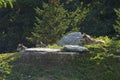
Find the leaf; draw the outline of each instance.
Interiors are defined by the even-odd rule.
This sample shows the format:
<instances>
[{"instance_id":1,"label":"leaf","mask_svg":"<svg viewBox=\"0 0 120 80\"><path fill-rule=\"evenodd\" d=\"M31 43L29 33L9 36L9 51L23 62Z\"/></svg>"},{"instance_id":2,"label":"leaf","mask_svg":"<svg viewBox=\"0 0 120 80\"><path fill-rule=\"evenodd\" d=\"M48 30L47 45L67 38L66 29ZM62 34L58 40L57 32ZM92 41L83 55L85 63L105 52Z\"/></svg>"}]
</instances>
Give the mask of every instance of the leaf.
<instances>
[{"instance_id":1,"label":"leaf","mask_svg":"<svg viewBox=\"0 0 120 80\"><path fill-rule=\"evenodd\" d=\"M12 9L13 7L13 5L11 1L9 1L9 4Z\"/></svg>"},{"instance_id":2,"label":"leaf","mask_svg":"<svg viewBox=\"0 0 120 80\"><path fill-rule=\"evenodd\" d=\"M7 3L3 2L5 3L3 3L5 8L7 7Z\"/></svg>"}]
</instances>

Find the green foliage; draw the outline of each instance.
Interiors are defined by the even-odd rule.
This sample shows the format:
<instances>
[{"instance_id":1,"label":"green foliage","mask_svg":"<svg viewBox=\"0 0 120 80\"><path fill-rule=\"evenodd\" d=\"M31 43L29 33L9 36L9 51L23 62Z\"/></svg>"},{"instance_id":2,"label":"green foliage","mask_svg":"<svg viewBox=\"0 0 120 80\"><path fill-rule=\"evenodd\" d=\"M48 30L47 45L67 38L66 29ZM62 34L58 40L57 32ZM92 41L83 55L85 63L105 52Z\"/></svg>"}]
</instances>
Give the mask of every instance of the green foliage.
<instances>
[{"instance_id":1,"label":"green foliage","mask_svg":"<svg viewBox=\"0 0 120 80\"><path fill-rule=\"evenodd\" d=\"M88 79L97 80L119 80L120 76L119 77L120 71L120 64L117 60L112 57L112 55L101 53L96 55L87 54L80 54L75 57L73 62L71 63L73 64L55 64L45 65L37 63L31 63L27 64L23 62L22 64L19 60L20 56L20 54L16 53L10 53L8 54L0 54L0 79L3 80L36 80L40 79L40 80L44 79L65 80L84 80Z\"/></svg>"},{"instance_id":2,"label":"green foliage","mask_svg":"<svg viewBox=\"0 0 120 80\"><path fill-rule=\"evenodd\" d=\"M12 9L13 7L12 1L13 2L16 0L0 0L0 8L3 7L7 8L5 7L10 6Z\"/></svg>"},{"instance_id":3,"label":"green foliage","mask_svg":"<svg viewBox=\"0 0 120 80\"><path fill-rule=\"evenodd\" d=\"M33 36L40 41L44 41L43 42L48 44L49 43L55 43L59 38L60 40L61 35L62 37L63 35L64 34L67 27L66 12L68 12L64 9L62 3L61 5L59 1L57 1L57 4L52 3L52 2L48 4L46 3L43 4L43 9L41 9L37 7L35 10L37 15L36 17L36 21L34 29L34 32L32 32Z\"/></svg>"},{"instance_id":4,"label":"green foliage","mask_svg":"<svg viewBox=\"0 0 120 80\"><path fill-rule=\"evenodd\" d=\"M84 7L83 6L83 2L81 2L77 8L78 9L76 9L72 11L68 12L68 20L69 18L68 23L69 21L68 25L68 27L69 25L68 30L72 32L75 31L80 31L79 23L80 25L84 20L85 18L86 20L86 17L89 12L89 8L88 7L90 6Z\"/></svg>"},{"instance_id":5,"label":"green foliage","mask_svg":"<svg viewBox=\"0 0 120 80\"><path fill-rule=\"evenodd\" d=\"M0 0L0 53L5 52L11 52L16 50L16 47L18 43L23 43L27 46L32 48L35 44L35 40L38 40L34 37L40 38L39 40L43 41L45 43L52 43L50 44L57 42L61 37L70 32L77 31L84 32L94 36L100 36L104 35L105 36L107 35L111 37L116 34L119 34L119 9L120 5L119 4L119 0ZM43 27L37 28L35 30L35 27L39 26L39 25ZM40 11L40 16L38 12L38 11ZM30 39L31 35L33 37ZM44 2L45 4L42 3ZM39 8L38 10L36 9Z\"/></svg>"},{"instance_id":6,"label":"green foliage","mask_svg":"<svg viewBox=\"0 0 120 80\"><path fill-rule=\"evenodd\" d=\"M97 53L95 56L91 57L91 60L95 62L97 63L95 64L99 64L97 65L105 63L107 59L113 58L113 54L109 54L108 52L108 54L104 52L102 53Z\"/></svg>"},{"instance_id":7,"label":"green foliage","mask_svg":"<svg viewBox=\"0 0 120 80\"><path fill-rule=\"evenodd\" d=\"M99 53L107 53L108 50L110 50L106 48L110 45L110 43L113 41L109 38L107 37L109 36L102 37L104 36L101 36L94 39L98 40L102 40L105 41L105 44L97 44L85 45L88 49L89 47L90 53L96 54Z\"/></svg>"},{"instance_id":8,"label":"green foliage","mask_svg":"<svg viewBox=\"0 0 120 80\"><path fill-rule=\"evenodd\" d=\"M14 0L12 0L12 2L15 7L12 8L12 9L8 7L4 8L1 8L0 11L0 25L1 23L0 28L0 53L7 52L11 52L15 51L18 44L19 43L23 43L28 46L32 46L33 44L31 43L30 45L26 38L27 37L31 35L31 31L34 29L32 28L34 23L33 20L34 22L34 13L35 13L33 8L32 8L28 5L32 5L30 4L25 4L21 2L23 2L25 1L17 0L17 2L14 2Z\"/></svg>"},{"instance_id":9,"label":"green foliage","mask_svg":"<svg viewBox=\"0 0 120 80\"><path fill-rule=\"evenodd\" d=\"M36 18L36 24L35 22L34 32L32 32L32 33L35 38L36 39L37 39L46 43L54 43L62 37L64 33L72 31L79 31L80 29L80 27L78 26L80 22L81 22L85 19L86 15L89 11L89 8L85 8L83 7L83 3L81 3L79 7L76 10L68 12L68 11L64 9L64 5L59 2L59 0L54 3L51 3L53 2L46 4L45 2L43 5L43 9L41 9L37 7L35 10L36 10L36 14L38 15Z\"/></svg>"},{"instance_id":10,"label":"green foliage","mask_svg":"<svg viewBox=\"0 0 120 80\"><path fill-rule=\"evenodd\" d=\"M91 54L80 54L76 57L74 61L74 65L76 65L75 68L77 68L78 72L80 72L79 75L79 79L85 80L88 79L97 80L95 79L100 80L106 80L110 79L111 80L115 80L113 79L119 80L119 78L120 76L114 76L116 75L114 74L118 75L120 72L119 73L118 69L120 69L120 68L117 69L116 66L120 65L118 61L113 58L113 55L104 53L99 53L95 55Z\"/></svg>"},{"instance_id":11,"label":"green foliage","mask_svg":"<svg viewBox=\"0 0 120 80\"><path fill-rule=\"evenodd\" d=\"M112 79L114 78L109 76L111 75L112 76L116 76L112 73L115 72L117 72L114 74L118 75L116 74L119 73L116 68L114 68L112 67L116 65L111 65L112 63L111 62L115 61L116 62L114 58L113 59L114 55L120 55L119 52L120 54L120 49L119 51L120 47L120 41L114 41L110 39L107 37L100 37L95 39L101 39L105 41L106 43L105 44L91 45L86 45L86 47L90 50L90 54L92 55L89 59L94 63L97 65L103 65L103 68L107 69L105 71L105 73L104 71L102 75L106 75L106 77L102 79L108 80L106 79L110 78L108 79ZM114 61L111 61L112 60Z\"/></svg>"},{"instance_id":12,"label":"green foliage","mask_svg":"<svg viewBox=\"0 0 120 80\"><path fill-rule=\"evenodd\" d=\"M90 57L90 60L97 65L103 65L106 70L107 68L106 72L105 72L101 75L105 75L108 77L104 79L107 80L108 78L112 78L114 77L109 77L108 74L114 76L113 71L114 73L114 68L113 67L111 72L111 67L112 67L115 65L111 66L111 63L109 62L113 62L110 60L113 60L114 62L114 60L113 56L116 55L120 55L119 52L120 54L120 49L119 51L120 47L120 41L114 41L110 39L107 37L98 37L100 38L95 38L99 40L100 39L104 40L106 43L105 44L101 44L95 45L97 44L93 45L95 44L91 45L86 45L86 47L90 50L90 54L94 56ZM115 72L118 73L116 70Z\"/></svg>"},{"instance_id":13,"label":"green foliage","mask_svg":"<svg viewBox=\"0 0 120 80\"><path fill-rule=\"evenodd\" d=\"M117 33L120 34L120 7L119 9L115 9L115 10L117 17L116 21L116 25L114 25L114 28Z\"/></svg>"},{"instance_id":14,"label":"green foliage","mask_svg":"<svg viewBox=\"0 0 120 80\"><path fill-rule=\"evenodd\" d=\"M58 44L54 44L52 45L48 45L47 48L52 48L57 49L55 48L59 49L62 49L64 47L60 46L56 45Z\"/></svg>"},{"instance_id":15,"label":"green foliage","mask_svg":"<svg viewBox=\"0 0 120 80\"><path fill-rule=\"evenodd\" d=\"M120 50L120 41L114 41L107 37L107 36L105 37L101 37L95 38L99 40L104 40L105 42L105 44L98 44L86 45L87 48L89 48L90 52L94 54L101 53L111 54L115 54L116 55L117 53L117 56L120 52L119 48Z\"/></svg>"},{"instance_id":16,"label":"green foliage","mask_svg":"<svg viewBox=\"0 0 120 80\"><path fill-rule=\"evenodd\" d=\"M110 51L107 52L112 53L116 55L120 55L120 41L112 41L112 42L108 44L110 45L106 48Z\"/></svg>"},{"instance_id":17,"label":"green foliage","mask_svg":"<svg viewBox=\"0 0 120 80\"><path fill-rule=\"evenodd\" d=\"M109 44L112 40L107 36L101 36L94 39L98 40L102 40L105 41L105 44Z\"/></svg>"},{"instance_id":18,"label":"green foliage","mask_svg":"<svg viewBox=\"0 0 120 80\"><path fill-rule=\"evenodd\" d=\"M106 36L107 37L101 37L95 38L99 40L101 39L105 41L107 43L103 44L97 44L89 45L85 45L89 50L91 52L87 53L81 54L80 55L76 57L74 61L75 65L77 65L76 68L80 71L84 70L83 71L83 73L91 79L94 80L94 79L96 76L98 80L99 77L99 80L109 80L107 79L114 80L114 79L118 80L120 76L117 76L116 78L115 74L118 75L120 73L117 68L116 66L120 65L118 61L114 58L114 55L119 55L120 51L119 48L120 50L120 41L113 41ZM82 66L86 67L86 69L82 68ZM90 72L92 72L91 74L87 74ZM99 74L97 73L98 71L99 73ZM79 68L78 66L79 64ZM114 63L116 64L113 64ZM86 71L88 72L85 72Z\"/></svg>"},{"instance_id":19,"label":"green foliage","mask_svg":"<svg viewBox=\"0 0 120 80\"><path fill-rule=\"evenodd\" d=\"M8 75L11 73L12 66L9 64L12 62L16 59L19 55L15 53L13 54L14 53L9 54L11 53L8 54L8 53L4 54L1 54L0 57L0 79L2 79L2 80Z\"/></svg>"}]
</instances>

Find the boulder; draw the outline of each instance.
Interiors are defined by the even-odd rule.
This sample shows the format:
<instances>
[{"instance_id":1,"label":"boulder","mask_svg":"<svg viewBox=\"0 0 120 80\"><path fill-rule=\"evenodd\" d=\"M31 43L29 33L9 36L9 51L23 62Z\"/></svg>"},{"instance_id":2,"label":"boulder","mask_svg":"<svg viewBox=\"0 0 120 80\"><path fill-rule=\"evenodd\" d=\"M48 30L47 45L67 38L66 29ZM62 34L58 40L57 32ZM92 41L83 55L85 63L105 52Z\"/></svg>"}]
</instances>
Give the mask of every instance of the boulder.
<instances>
[{"instance_id":1,"label":"boulder","mask_svg":"<svg viewBox=\"0 0 120 80\"><path fill-rule=\"evenodd\" d=\"M58 43L59 46L70 45L77 45L82 44L82 40L83 36L82 36L81 32L75 32L71 33L63 37Z\"/></svg>"},{"instance_id":2,"label":"boulder","mask_svg":"<svg viewBox=\"0 0 120 80\"><path fill-rule=\"evenodd\" d=\"M65 45L64 48L65 51L76 52L80 52L87 51L89 50L85 47L76 45Z\"/></svg>"}]
</instances>

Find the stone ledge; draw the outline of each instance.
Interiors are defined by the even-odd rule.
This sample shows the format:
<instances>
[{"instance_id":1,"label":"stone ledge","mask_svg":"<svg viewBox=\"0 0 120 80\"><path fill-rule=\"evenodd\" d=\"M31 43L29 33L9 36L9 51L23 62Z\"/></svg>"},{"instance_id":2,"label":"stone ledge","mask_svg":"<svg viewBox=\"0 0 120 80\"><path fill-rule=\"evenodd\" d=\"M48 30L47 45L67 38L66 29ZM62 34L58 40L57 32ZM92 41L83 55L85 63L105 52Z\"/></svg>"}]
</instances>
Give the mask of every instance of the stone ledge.
<instances>
[{"instance_id":1,"label":"stone ledge","mask_svg":"<svg viewBox=\"0 0 120 80\"><path fill-rule=\"evenodd\" d=\"M36 51L34 52L60 52L61 50L62 49L57 49L45 48L28 48L24 50L25 52L29 51L29 52L33 51L32 52Z\"/></svg>"},{"instance_id":2,"label":"stone ledge","mask_svg":"<svg viewBox=\"0 0 120 80\"><path fill-rule=\"evenodd\" d=\"M55 63L53 64L58 63L70 63L75 57L76 56L80 53L78 52L64 52L60 50L62 49L57 49L43 48L27 48L29 49L25 49L25 50L21 52L21 57L20 55L19 62L22 63L37 63L48 64Z\"/></svg>"}]
</instances>

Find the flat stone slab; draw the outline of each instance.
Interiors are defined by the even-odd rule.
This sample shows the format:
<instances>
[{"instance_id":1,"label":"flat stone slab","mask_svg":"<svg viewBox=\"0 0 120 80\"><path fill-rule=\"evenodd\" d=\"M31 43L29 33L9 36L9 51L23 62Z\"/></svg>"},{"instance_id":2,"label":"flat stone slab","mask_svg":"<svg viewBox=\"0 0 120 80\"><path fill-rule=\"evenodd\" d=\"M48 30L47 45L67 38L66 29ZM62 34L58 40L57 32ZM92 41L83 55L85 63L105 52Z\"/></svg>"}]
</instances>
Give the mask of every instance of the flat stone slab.
<instances>
[{"instance_id":1,"label":"flat stone slab","mask_svg":"<svg viewBox=\"0 0 120 80\"><path fill-rule=\"evenodd\" d=\"M20 55L19 61L22 63L39 63L44 64L59 63L70 63L75 57L76 56L80 53L78 52L65 52L60 50L62 49L58 49L44 48L29 48L25 49L25 50L21 52L21 57Z\"/></svg>"},{"instance_id":2,"label":"flat stone slab","mask_svg":"<svg viewBox=\"0 0 120 80\"><path fill-rule=\"evenodd\" d=\"M65 45L64 48L65 51L76 52L90 51L88 49L88 48L82 46L76 45Z\"/></svg>"},{"instance_id":3,"label":"flat stone slab","mask_svg":"<svg viewBox=\"0 0 120 80\"><path fill-rule=\"evenodd\" d=\"M28 48L23 51L27 52L25 51L30 52L60 52L61 50L62 49L57 49L45 48Z\"/></svg>"},{"instance_id":4,"label":"flat stone slab","mask_svg":"<svg viewBox=\"0 0 120 80\"><path fill-rule=\"evenodd\" d=\"M80 53L76 52L72 51L74 52L71 51L71 52L64 51L60 49L56 49L46 48L28 48L23 51L21 51L21 54L24 55L30 55L28 54L36 55L49 54L56 54L61 55L59 54L64 55L66 55L71 54L69 55L78 54Z\"/></svg>"}]
</instances>

